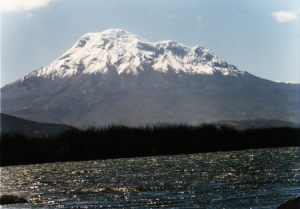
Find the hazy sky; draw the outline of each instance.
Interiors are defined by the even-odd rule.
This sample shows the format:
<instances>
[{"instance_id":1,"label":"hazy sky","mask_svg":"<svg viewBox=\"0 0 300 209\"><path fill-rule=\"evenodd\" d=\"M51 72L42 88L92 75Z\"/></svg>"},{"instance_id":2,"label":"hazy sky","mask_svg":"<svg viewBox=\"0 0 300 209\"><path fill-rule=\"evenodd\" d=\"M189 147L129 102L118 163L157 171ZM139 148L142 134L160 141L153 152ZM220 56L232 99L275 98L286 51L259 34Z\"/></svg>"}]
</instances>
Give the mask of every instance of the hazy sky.
<instances>
[{"instance_id":1,"label":"hazy sky","mask_svg":"<svg viewBox=\"0 0 300 209\"><path fill-rule=\"evenodd\" d=\"M260 77L275 81L294 82L300 82L299 40L300 18L300 0L151 0L19 0L1 0L1 86L12 82L32 71L48 64L67 50L84 34L90 32L99 32L111 28L121 28L134 33L152 42L167 40L174 40L189 46L200 45L210 49L217 55L231 64L235 65L239 68Z\"/></svg>"}]
</instances>

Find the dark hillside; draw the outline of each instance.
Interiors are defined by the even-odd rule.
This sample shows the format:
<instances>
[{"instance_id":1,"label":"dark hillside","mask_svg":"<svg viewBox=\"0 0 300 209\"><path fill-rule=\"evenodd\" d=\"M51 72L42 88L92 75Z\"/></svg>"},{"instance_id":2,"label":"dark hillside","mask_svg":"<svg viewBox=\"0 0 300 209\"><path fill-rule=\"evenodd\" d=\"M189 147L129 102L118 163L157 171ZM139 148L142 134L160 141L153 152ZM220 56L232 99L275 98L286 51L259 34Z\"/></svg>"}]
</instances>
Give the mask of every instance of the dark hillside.
<instances>
[{"instance_id":1,"label":"dark hillside","mask_svg":"<svg viewBox=\"0 0 300 209\"><path fill-rule=\"evenodd\" d=\"M15 133L22 134L26 136L45 136L56 135L65 131L75 129L69 125L57 124L41 123L28 120L13 116L2 113L0 113L0 121L1 133Z\"/></svg>"}]
</instances>

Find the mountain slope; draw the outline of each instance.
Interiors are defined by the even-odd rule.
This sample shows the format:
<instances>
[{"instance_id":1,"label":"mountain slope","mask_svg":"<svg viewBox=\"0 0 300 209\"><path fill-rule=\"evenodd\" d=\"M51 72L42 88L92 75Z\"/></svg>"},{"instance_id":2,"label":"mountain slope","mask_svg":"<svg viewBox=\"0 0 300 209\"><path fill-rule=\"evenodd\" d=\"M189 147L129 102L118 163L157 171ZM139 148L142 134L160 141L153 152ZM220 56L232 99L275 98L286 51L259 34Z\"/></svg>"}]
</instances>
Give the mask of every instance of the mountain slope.
<instances>
[{"instance_id":1,"label":"mountain slope","mask_svg":"<svg viewBox=\"0 0 300 209\"><path fill-rule=\"evenodd\" d=\"M105 125L114 123L128 125L140 125L159 122L196 124L224 120L267 119L279 119L298 123L299 115L298 99L299 89L299 84L291 84L277 83L256 77L246 72L238 70L235 66L229 64L215 55L209 50L202 47L188 47L173 41L167 41L151 43L129 32L122 30L113 29L98 33L86 34L68 51L48 65L27 75L13 83L1 88L2 100L2 112L37 121L61 123L80 126L87 125Z\"/></svg>"},{"instance_id":2,"label":"mountain slope","mask_svg":"<svg viewBox=\"0 0 300 209\"><path fill-rule=\"evenodd\" d=\"M22 134L26 136L45 136L56 135L65 131L73 129L73 127L66 125L60 124L56 124L40 123L28 120L1 113L0 114L1 128L1 132L4 133L17 133Z\"/></svg>"}]
</instances>

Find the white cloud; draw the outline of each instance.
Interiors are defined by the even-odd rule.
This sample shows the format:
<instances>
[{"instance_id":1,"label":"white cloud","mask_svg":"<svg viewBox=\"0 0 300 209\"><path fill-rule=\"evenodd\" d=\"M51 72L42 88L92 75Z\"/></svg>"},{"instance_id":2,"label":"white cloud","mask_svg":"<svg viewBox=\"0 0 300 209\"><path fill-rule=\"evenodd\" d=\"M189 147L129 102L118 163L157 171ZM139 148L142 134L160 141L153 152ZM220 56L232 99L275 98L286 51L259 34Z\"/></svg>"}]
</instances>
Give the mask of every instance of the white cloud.
<instances>
[{"instance_id":1,"label":"white cloud","mask_svg":"<svg viewBox=\"0 0 300 209\"><path fill-rule=\"evenodd\" d=\"M281 11L273 12L272 15L277 21L281 23L285 22L289 22L290 21L295 20L297 19L300 12L300 9L298 9L294 11Z\"/></svg>"},{"instance_id":2,"label":"white cloud","mask_svg":"<svg viewBox=\"0 0 300 209\"><path fill-rule=\"evenodd\" d=\"M275 82L280 83L293 84L300 84L300 81L287 81L275 80Z\"/></svg>"},{"instance_id":3,"label":"white cloud","mask_svg":"<svg viewBox=\"0 0 300 209\"><path fill-rule=\"evenodd\" d=\"M0 5L0 10L1 12L20 11L27 11L43 7L47 6L51 2L54 0L0 0L1 4Z\"/></svg>"}]
</instances>

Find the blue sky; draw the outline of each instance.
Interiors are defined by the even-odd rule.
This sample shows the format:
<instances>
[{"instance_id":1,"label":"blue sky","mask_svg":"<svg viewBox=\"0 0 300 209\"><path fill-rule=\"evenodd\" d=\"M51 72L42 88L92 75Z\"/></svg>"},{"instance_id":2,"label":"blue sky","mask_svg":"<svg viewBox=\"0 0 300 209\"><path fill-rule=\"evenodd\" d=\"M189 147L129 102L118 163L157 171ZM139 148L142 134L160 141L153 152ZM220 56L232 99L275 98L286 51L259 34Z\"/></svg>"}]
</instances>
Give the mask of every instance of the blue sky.
<instances>
[{"instance_id":1,"label":"blue sky","mask_svg":"<svg viewBox=\"0 0 300 209\"><path fill-rule=\"evenodd\" d=\"M300 14L300 0L294 0L169 0L156 0L152 1L146 0L1 0L1 87L16 80L32 71L48 64L67 50L84 34L90 32L99 32L111 28L121 28L134 33L152 42L167 40L174 40L189 46L199 45L210 49L217 55L231 64L236 65L239 69L269 80L288 82L300 82L299 44Z\"/></svg>"}]
</instances>

